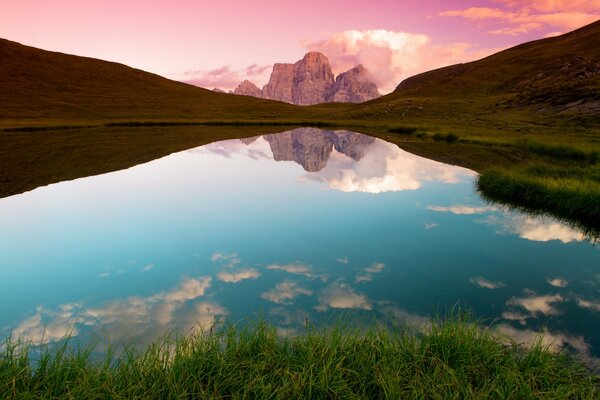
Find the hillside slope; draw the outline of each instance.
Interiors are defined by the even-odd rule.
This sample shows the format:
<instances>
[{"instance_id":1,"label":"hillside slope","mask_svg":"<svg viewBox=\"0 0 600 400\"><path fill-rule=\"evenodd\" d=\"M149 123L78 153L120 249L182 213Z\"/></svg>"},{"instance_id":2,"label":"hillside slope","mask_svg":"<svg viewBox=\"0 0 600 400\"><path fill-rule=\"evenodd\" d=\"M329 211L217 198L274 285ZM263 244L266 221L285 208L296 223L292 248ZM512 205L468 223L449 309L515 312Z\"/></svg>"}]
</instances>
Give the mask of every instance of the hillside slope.
<instances>
[{"instance_id":1,"label":"hillside slope","mask_svg":"<svg viewBox=\"0 0 600 400\"><path fill-rule=\"evenodd\" d=\"M600 122L600 20L575 31L556 37L538 40L513 47L477 61L455 65L423 73L407 79L400 83L394 92L386 96L358 106L351 113L353 118L370 119L380 119L459 118L467 123L478 116L499 119L518 114L515 119L533 121L546 118L582 123L594 124Z\"/></svg>"},{"instance_id":2,"label":"hillside slope","mask_svg":"<svg viewBox=\"0 0 600 400\"><path fill-rule=\"evenodd\" d=\"M15 120L47 120L71 122L75 119L95 121L110 120L179 119L209 120L220 119L271 119L275 115L281 117L294 116L298 113L295 106L276 102L218 93L171 80L117 63L47 51L0 39L0 121Z\"/></svg>"}]
</instances>

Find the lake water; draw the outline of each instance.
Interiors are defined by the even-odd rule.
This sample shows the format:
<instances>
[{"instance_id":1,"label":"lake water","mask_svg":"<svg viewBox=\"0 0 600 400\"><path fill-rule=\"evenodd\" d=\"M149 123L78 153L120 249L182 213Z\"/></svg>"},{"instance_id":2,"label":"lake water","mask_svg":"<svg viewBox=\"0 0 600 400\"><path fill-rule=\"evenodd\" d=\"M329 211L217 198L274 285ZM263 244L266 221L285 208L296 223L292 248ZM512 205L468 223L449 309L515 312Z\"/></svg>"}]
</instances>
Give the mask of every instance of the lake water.
<instances>
[{"instance_id":1,"label":"lake water","mask_svg":"<svg viewBox=\"0 0 600 400\"><path fill-rule=\"evenodd\" d=\"M80 338L99 336L145 343L168 331L208 327L215 321L261 315L289 335L301 330L306 321L321 325L341 316L355 324L426 324L429 316L460 302L480 317L496 319L498 329L521 342L530 340L543 328L554 348L566 347L588 357L600 356L600 251L583 234L555 220L511 212L483 202L474 189L475 172L412 155L392 144L357 133L304 128L272 135L215 143L181 152L125 170L56 184L0 200L0 336L9 334L37 341L58 341L68 332Z\"/></svg>"}]
</instances>

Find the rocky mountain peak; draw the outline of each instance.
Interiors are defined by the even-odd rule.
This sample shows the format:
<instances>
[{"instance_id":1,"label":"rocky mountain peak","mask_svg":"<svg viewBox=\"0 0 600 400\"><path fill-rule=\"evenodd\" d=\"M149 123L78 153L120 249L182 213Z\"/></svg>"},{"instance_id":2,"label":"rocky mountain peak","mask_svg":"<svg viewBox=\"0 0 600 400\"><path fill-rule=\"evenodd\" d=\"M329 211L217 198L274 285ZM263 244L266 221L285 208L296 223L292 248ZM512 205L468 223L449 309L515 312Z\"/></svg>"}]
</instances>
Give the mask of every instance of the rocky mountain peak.
<instances>
[{"instance_id":1,"label":"rocky mountain peak","mask_svg":"<svg viewBox=\"0 0 600 400\"><path fill-rule=\"evenodd\" d=\"M363 102L377 98L381 96L375 84L369 80L366 69L361 63L338 76L326 101L333 102L347 102L358 103Z\"/></svg>"},{"instance_id":2,"label":"rocky mountain peak","mask_svg":"<svg viewBox=\"0 0 600 400\"><path fill-rule=\"evenodd\" d=\"M339 102L360 102L370 100L380 96L376 86L368 80L366 69L361 64L335 78L328 59L324 54L317 52L309 52L300 60L294 64L286 63L275 63L269 81L263 88L262 91L249 81L241 82L234 94L242 94L301 105L310 105L334 101Z\"/></svg>"},{"instance_id":3,"label":"rocky mountain peak","mask_svg":"<svg viewBox=\"0 0 600 400\"><path fill-rule=\"evenodd\" d=\"M261 98L263 97L263 93L261 89L260 89L253 83L248 80L245 80L239 84L234 91L234 94L241 95L251 96Z\"/></svg>"}]
</instances>

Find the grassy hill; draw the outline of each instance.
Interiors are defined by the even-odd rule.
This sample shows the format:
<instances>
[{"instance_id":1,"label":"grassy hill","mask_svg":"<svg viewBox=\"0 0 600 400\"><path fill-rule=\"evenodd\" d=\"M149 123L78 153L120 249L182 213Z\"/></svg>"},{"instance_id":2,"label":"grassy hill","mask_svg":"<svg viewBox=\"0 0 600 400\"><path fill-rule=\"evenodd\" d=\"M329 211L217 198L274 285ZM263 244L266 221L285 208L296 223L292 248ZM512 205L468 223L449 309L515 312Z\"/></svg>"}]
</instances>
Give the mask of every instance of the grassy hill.
<instances>
[{"instance_id":1,"label":"grassy hill","mask_svg":"<svg viewBox=\"0 0 600 400\"><path fill-rule=\"evenodd\" d=\"M505 121L517 130L532 124L555 124L592 127L600 125L600 20L575 31L556 37L529 42L500 52L478 61L455 65L423 73L401 82L393 93L378 99L358 105L354 110L342 112L352 118L372 120L405 120L413 122L450 120L465 125L484 125L487 121L495 128Z\"/></svg>"},{"instance_id":2,"label":"grassy hill","mask_svg":"<svg viewBox=\"0 0 600 400\"><path fill-rule=\"evenodd\" d=\"M222 94L171 80L117 63L47 51L0 39L0 120L0 124L7 126L32 125L38 124L61 125L93 123L110 121L181 120L241 120L252 119L295 118L301 115L297 107L288 104L242 96Z\"/></svg>"}]
</instances>

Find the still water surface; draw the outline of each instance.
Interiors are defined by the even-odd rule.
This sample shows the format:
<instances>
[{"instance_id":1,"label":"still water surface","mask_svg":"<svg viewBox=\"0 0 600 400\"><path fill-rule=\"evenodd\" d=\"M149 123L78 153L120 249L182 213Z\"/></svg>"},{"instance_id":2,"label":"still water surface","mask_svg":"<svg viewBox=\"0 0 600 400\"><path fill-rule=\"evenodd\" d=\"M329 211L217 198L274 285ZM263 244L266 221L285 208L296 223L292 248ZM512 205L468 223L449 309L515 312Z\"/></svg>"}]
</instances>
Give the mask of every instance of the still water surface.
<instances>
[{"instance_id":1,"label":"still water surface","mask_svg":"<svg viewBox=\"0 0 600 400\"><path fill-rule=\"evenodd\" d=\"M389 143L353 132L304 128L272 135L219 142L175 154L122 171L56 184L0 200L0 336L11 335L33 340L58 341L68 332L81 338L99 335L144 343L170 330L190 330L197 326L208 327L220 319L238 320L259 313L285 333L298 332L307 320L320 325L341 315L358 324L425 324L429 315L461 301L480 317L497 319L497 328L520 342L531 340L543 327L554 348L566 347L588 357L600 356L600 250L579 232L552 219L533 217L487 204L474 191L475 172L412 155Z\"/></svg>"}]
</instances>

